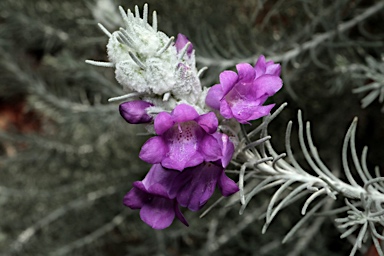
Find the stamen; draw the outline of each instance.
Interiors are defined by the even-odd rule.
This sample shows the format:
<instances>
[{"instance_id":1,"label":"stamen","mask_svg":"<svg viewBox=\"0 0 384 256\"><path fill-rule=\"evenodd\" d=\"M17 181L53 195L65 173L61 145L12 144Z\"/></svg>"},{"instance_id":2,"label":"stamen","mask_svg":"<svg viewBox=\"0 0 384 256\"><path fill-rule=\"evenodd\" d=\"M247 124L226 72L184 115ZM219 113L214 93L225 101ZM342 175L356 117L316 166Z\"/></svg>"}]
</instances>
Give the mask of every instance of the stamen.
<instances>
[{"instance_id":1,"label":"stamen","mask_svg":"<svg viewBox=\"0 0 384 256\"><path fill-rule=\"evenodd\" d=\"M122 28L121 27L119 31L132 43L132 46L136 46L136 42L135 41L133 37L132 39L132 36L127 32L128 31Z\"/></svg>"},{"instance_id":2,"label":"stamen","mask_svg":"<svg viewBox=\"0 0 384 256\"><path fill-rule=\"evenodd\" d=\"M161 55L162 53L166 51L173 42L174 41L174 37L172 36L169 40L165 46L156 53L157 56Z\"/></svg>"},{"instance_id":3,"label":"stamen","mask_svg":"<svg viewBox=\"0 0 384 256\"><path fill-rule=\"evenodd\" d=\"M114 63L109 62L105 62L90 60L85 60L86 63L89 64L96 66L103 67L113 67L115 66Z\"/></svg>"},{"instance_id":4,"label":"stamen","mask_svg":"<svg viewBox=\"0 0 384 256\"><path fill-rule=\"evenodd\" d=\"M179 56L179 61L181 61L184 57L188 49L188 48L191 44L189 41L182 49Z\"/></svg>"},{"instance_id":5,"label":"stamen","mask_svg":"<svg viewBox=\"0 0 384 256\"><path fill-rule=\"evenodd\" d=\"M147 23L148 21L148 4L146 3L144 4L143 13L143 19L144 23Z\"/></svg>"},{"instance_id":6,"label":"stamen","mask_svg":"<svg viewBox=\"0 0 384 256\"><path fill-rule=\"evenodd\" d=\"M138 57L131 52L130 51L128 52L133 61L141 68L144 70L146 69L146 67L138 58Z\"/></svg>"},{"instance_id":7,"label":"stamen","mask_svg":"<svg viewBox=\"0 0 384 256\"><path fill-rule=\"evenodd\" d=\"M135 18L140 19L140 14L138 5L135 5Z\"/></svg>"},{"instance_id":8,"label":"stamen","mask_svg":"<svg viewBox=\"0 0 384 256\"><path fill-rule=\"evenodd\" d=\"M108 98L108 102L118 101L121 100L134 97L141 95L141 93L134 92L136 93L131 93L120 96L110 98L109 100Z\"/></svg>"},{"instance_id":9,"label":"stamen","mask_svg":"<svg viewBox=\"0 0 384 256\"><path fill-rule=\"evenodd\" d=\"M205 66L205 67L202 68L198 71L197 76L198 77L199 77L209 68Z\"/></svg>"},{"instance_id":10,"label":"stamen","mask_svg":"<svg viewBox=\"0 0 384 256\"><path fill-rule=\"evenodd\" d=\"M121 6L119 6L119 10L124 22L125 22L127 28L128 26L129 28L129 19L126 12L125 11Z\"/></svg>"},{"instance_id":11,"label":"stamen","mask_svg":"<svg viewBox=\"0 0 384 256\"><path fill-rule=\"evenodd\" d=\"M112 35L101 23L98 23L99 28L109 37L113 36Z\"/></svg>"},{"instance_id":12,"label":"stamen","mask_svg":"<svg viewBox=\"0 0 384 256\"><path fill-rule=\"evenodd\" d=\"M122 33L120 30L117 34L116 38L119 42L128 46L131 48L135 48L135 43L132 39L132 38L126 36L129 34L125 33Z\"/></svg>"},{"instance_id":13,"label":"stamen","mask_svg":"<svg viewBox=\"0 0 384 256\"><path fill-rule=\"evenodd\" d=\"M157 31L158 24L157 21L157 15L156 11L153 12L152 23L152 28L155 30L153 31Z\"/></svg>"},{"instance_id":14,"label":"stamen","mask_svg":"<svg viewBox=\"0 0 384 256\"><path fill-rule=\"evenodd\" d=\"M147 113L151 115L152 114L158 114L162 112L171 112L168 110L166 110L160 107L156 107L155 106L147 108Z\"/></svg>"},{"instance_id":15,"label":"stamen","mask_svg":"<svg viewBox=\"0 0 384 256\"><path fill-rule=\"evenodd\" d=\"M129 19L133 19L134 17L134 16L131 10L129 8L127 11L127 15Z\"/></svg>"}]
</instances>

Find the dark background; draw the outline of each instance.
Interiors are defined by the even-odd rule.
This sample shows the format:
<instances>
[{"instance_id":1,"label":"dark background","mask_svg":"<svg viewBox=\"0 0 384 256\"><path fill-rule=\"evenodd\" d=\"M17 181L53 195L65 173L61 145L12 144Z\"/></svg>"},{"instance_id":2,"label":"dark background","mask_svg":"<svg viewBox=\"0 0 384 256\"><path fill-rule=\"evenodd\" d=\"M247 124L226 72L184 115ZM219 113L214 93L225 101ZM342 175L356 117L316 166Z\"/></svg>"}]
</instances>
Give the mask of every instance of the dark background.
<instances>
[{"instance_id":1,"label":"dark background","mask_svg":"<svg viewBox=\"0 0 384 256\"><path fill-rule=\"evenodd\" d=\"M264 211L273 191L266 191L254 198L242 216L238 215L239 203L225 208L225 200L201 220L198 212L184 212L190 224L189 229L176 221L170 228L160 231L152 230L140 220L138 213L122 206L122 198L129 190L133 181L141 179L150 167L138 158L140 147L148 137L136 135L143 131L143 127L128 125L119 115L116 103L108 103L107 99L121 94L122 90L114 78L113 70L86 65L84 59L107 60L105 45L108 39L97 26L98 21L112 31L122 25L117 6L133 9L136 3L142 9L144 1L100 1L72 0L54 1L0 0L0 254L9 255L271 255L347 255L352 247L348 240L339 238L340 234L330 217L318 222L314 221L300 231L294 239L286 244L280 244L283 237L300 218L300 202L284 210L263 236L261 230L264 221L258 218ZM355 116L359 118L357 138L357 152L369 145L368 166L372 171L375 165L383 168L384 138L383 105L378 95L363 109L360 102L370 91L355 94L352 90L376 81L384 89L383 38L384 11L376 7L380 1L337 0L333 1L308 1L304 0L274 1L255 0L163 1L149 0L149 9L158 13L159 30L175 36L180 32L188 36L195 48L199 68L206 66L210 67L201 80L205 87L217 83L220 72L242 62L254 64L260 53L282 64L283 89L269 101L278 103L288 102L288 106L269 127L273 145L278 152L285 152L284 138L287 121L293 120L295 132L297 110L302 109L305 120L311 121L314 141L324 161L333 172L342 174L341 147L345 133ZM294 133L291 141L299 162L302 158ZM355 22L370 7L372 13ZM364 253L370 246L369 241L359 253ZM219 195L215 195L206 205L211 205ZM349 22L354 24L347 29L342 27Z\"/></svg>"}]
</instances>

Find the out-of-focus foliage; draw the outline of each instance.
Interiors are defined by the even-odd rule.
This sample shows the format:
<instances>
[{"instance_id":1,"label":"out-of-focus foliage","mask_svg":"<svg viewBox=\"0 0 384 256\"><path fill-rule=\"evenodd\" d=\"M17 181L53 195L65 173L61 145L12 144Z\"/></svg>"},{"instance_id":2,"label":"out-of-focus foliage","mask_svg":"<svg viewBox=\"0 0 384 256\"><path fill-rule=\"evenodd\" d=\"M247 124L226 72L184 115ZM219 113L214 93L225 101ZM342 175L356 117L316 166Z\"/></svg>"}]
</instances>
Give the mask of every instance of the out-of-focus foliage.
<instances>
[{"instance_id":1,"label":"out-of-focus foliage","mask_svg":"<svg viewBox=\"0 0 384 256\"><path fill-rule=\"evenodd\" d=\"M168 230L158 231L152 230L140 221L138 213L122 206L122 198L135 180L141 179L150 167L138 159L138 152L146 137L136 135L146 130L128 124L118 115L117 105L106 102L108 98L122 94L120 86L115 82L112 70L90 66L84 63L85 59L106 60L105 47L107 39L97 26L99 21L112 30L120 27L117 5L132 9L136 3L142 8L144 1L106 1L76 0L50 1L2 0L0 6L0 254L11 255L235 255L346 255L351 249L356 233L342 240L330 217L317 218L296 234L297 238L282 246L281 240L300 218L300 211L305 200L299 200L276 217L266 233L262 236L263 216L272 194L268 189L252 198L243 214L239 215L238 195L222 201L203 218L198 218L199 213L186 213L190 228L174 223ZM382 83L383 69L374 67L383 63L384 35L382 29L384 18L382 1L358 1L346 0L326 1L284 0L210 1L149 0L149 9L158 11L159 29L173 36L180 32L186 34L195 46L199 67L209 66L203 80L204 85L210 86L217 82L220 70L233 68L239 62L254 62L260 54L282 63L285 90L273 98L277 103L288 102L289 106L268 127L277 152L285 152L285 124L293 118L298 108L302 109L306 119L313 123L312 136L324 160L337 176L343 165L339 160L344 135L353 117L358 116L357 151L361 151L363 145L369 145L368 166L382 165L384 128L380 91L365 109L361 109L359 89L373 83ZM352 65L365 66L356 72ZM293 151L299 150L293 137ZM361 250L362 254L369 247L367 243ZM297 154L296 159L301 162L303 156Z\"/></svg>"}]
</instances>

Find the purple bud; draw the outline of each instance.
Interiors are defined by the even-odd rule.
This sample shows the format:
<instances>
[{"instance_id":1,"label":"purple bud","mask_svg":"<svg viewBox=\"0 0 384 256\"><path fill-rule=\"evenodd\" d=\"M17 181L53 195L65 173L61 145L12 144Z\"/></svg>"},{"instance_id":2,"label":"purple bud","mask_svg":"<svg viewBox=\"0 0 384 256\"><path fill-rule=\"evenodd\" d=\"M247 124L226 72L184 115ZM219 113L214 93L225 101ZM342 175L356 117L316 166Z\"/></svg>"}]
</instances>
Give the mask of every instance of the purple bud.
<instances>
[{"instance_id":1,"label":"purple bud","mask_svg":"<svg viewBox=\"0 0 384 256\"><path fill-rule=\"evenodd\" d=\"M146 110L149 106L150 107L154 105L150 103L145 101L139 100L135 100L133 101L121 103L119 107L119 111L121 115L128 123L133 124L148 123L152 121L152 117L147 114Z\"/></svg>"},{"instance_id":2,"label":"purple bud","mask_svg":"<svg viewBox=\"0 0 384 256\"><path fill-rule=\"evenodd\" d=\"M186 36L180 33L177 36L177 38L175 44L177 51L178 52L179 52L184 48L187 43L190 43L189 47L188 47L187 52L186 52L189 58L192 53L193 49L193 45L192 44Z\"/></svg>"}]
</instances>

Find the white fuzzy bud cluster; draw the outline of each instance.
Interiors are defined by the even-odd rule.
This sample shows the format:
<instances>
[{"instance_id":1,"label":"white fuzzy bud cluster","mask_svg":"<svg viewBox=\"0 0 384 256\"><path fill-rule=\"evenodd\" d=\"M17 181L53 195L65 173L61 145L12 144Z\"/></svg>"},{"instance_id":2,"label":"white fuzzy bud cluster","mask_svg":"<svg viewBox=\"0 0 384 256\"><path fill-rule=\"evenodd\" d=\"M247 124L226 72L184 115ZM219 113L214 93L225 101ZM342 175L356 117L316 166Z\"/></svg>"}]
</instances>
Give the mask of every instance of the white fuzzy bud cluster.
<instances>
[{"instance_id":1,"label":"white fuzzy bud cluster","mask_svg":"<svg viewBox=\"0 0 384 256\"><path fill-rule=\"evenodd\" d=\"M201 102L202 90L199 78L199 73L196 68L195 57L194 52L186 54L187 50L190 45L189 43L182 49L177 49L174 42L174 37L169 37L164 33L157 30L157 20L156 11L153 12L152 25L148 24L148 7L145 3L143 10L143 15L141 18L138 6L135 6L135 14L130 9L126 12L120 7L120 12L126 26L112 33L99 24L102 29L109 37L107 48L108 57L110 62L106 63L94 61L86 61L93 65L114 67L116 79L123 87L129 96L125 98L139 95L141 99L154 103L157 109L169 111L173 109L178 102L184 102L193 105L201 109L204 107L198 106ZM115 98L121 100L124 96Z\"/></svg>"}]
</instances>

